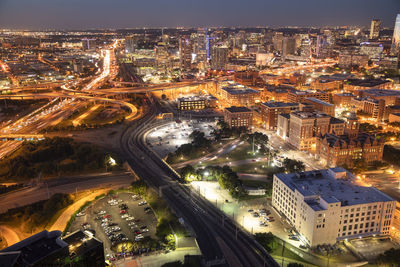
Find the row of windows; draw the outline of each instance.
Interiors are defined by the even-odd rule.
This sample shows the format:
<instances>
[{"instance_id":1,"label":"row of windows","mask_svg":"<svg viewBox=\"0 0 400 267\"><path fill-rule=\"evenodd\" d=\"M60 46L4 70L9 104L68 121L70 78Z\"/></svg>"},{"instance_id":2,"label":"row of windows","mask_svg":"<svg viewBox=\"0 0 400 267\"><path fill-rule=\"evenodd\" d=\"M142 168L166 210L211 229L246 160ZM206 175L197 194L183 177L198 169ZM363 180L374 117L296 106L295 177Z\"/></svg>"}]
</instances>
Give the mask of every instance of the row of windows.
<instances>
[{"instance_id":1,"label":"row of windows","mask_svg":"<svg viewBox=\"0 0 400 267\"><path fill-rule=\"evenodd\" d=\"M353 235L358 234L370 232L374 232L374 227L373 229L372 227L371 229L360 230L357 232L358 231L353 231L353 233L351 232L347 232L348 237L349 236L353 234ZM344 232L343 231L342 236L346 236L346 232ZM340 233L338 233L338 236L340 236ZM375 230L376 231L378 231L378 229Z\"/></svg>"},{"instance_id":2,"label":"row of windows","mask_svg":"<svg viewBox=\"0 0 400 267\"><path fill-rule=\"evenodd\" d=\"M353 229L353 226L353 225L343 226L342 231L350 230L354 229L363 228L373 227L375 226L375 222L370 222L372 223L367 222L367 224L366 222L364 226L364 223L356 224L355 224ZM379 224L377 224L377 227L379 227ZM339 230L340 232L340 229Z\"/></svg>"}]
</instances>

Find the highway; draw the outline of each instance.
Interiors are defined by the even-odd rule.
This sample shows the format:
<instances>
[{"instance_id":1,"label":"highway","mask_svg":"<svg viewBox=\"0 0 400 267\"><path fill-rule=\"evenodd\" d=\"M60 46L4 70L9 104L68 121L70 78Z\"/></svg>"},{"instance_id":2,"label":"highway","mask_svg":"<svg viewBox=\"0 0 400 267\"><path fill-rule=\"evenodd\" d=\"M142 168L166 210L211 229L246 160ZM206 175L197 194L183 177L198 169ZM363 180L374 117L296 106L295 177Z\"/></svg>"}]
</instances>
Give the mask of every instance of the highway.
<instances>
[{"instance_id":1,"label":"highway","mask_svg":"<svg viewBox=\"0 0 400 267\"><path fill-rule=\"evenodd\" d=\"M37 186L28 188L7 194L0 196L0 214L5 212L9 209L27 205L42 200L48 199L52 194L59 193L72 193L79 191L89 190L103 188L117 188L127 186L131 184L133 180L132 175L123 173L115 174L109 173L111 174L100 175L92 177L82 176L63 178L48 183L50 184L42 183Z\"/></svg>"},{"instance_id":2,"label":"highway","mask_svg":"<svg viewBox=\"0 0 400 267\"><path fill-rule=\"evenodd\" d=\"M146 146L144 138L145 133L153 126L154 117L157 112L157 103L154 103L143 117L131 123L130 127L127 127L120 137L120 144L121 150L127 161L133 170L164 198L180 217L182 217L195 234L198 243L203 256L210 265L223 264L227 266L279 266L272 258L251 236L223 214L223 213L196 193L192 192L189 188L176 182L178 176L174 170L172 169Z\"/></svg>"},{"instance_id":3,"label":"highway","mask_svg":"<svg viewBox=\"0 0 400 267\"><path fill-rule=\"evenodd\" d=\"M71 95L71 90L67 87L69 83L62 86L66 90L63 92L50 92L43 94L35 94L39 97L44 98L53 98L50 102L20 119L5 125L0 131L1 134L36 134L42 129L48 126L54 125L68 117L77 109L86 105L86 101L92 101L94 100L112 102L117 104L127 106L131 112L126 119L133 119L139 115L135 106L129 103L112 99L90 95L92 91L102 85L107 79L112 79L116 76L117 72L116 62L114 54L114 50L118 43L116 40L111 47L104 50L104 61L103 68L99 75L93 78L80 92L81 96L75 96ZM21 143L17 141L8 141L3 143L0 149L0 158L4 157L18 148ZM34 93L24 93L16 96L22 96L18 99L27 98L34 98ZM8 97L1 96L7 99L13 99L16 95L8 95ZM66 99L59 99L63 97ZM84 101L77 101L80 99ZM4 68L4 63L2 67Z\"/></svg>"}]
</instances>

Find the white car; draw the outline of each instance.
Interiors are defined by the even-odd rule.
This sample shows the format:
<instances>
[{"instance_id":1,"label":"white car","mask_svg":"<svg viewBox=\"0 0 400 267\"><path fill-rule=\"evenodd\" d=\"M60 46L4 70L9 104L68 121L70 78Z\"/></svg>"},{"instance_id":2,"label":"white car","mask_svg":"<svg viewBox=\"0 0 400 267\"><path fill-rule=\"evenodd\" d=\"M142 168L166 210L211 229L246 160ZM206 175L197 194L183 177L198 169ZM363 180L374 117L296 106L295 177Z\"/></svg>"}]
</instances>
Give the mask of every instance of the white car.
<instances>
[{"instance_id":1,"label":"white car","mask_svg":"<svg viewBox=\"0 0 400 267\"><path fill-rule=\"evenodd\" d=\"M101 211L97 214L102 215L106 214L106 211L104 210Z\"/></svg>"},{"instance_id":2,"label":"white car","mask_svg":"<svg viewBox=\"0 0 400 267\"><path fill-rule=\"evenodd\" d=\"M134 220L134 217L132 216L129 217L128 218L127 216L126 221L130 221Z\"/></svg>"},{"instance_id":3,"label":"white car","mask_svg":"<svg viewBox=\"0 0 400 267\"><path fill-rule=\"evenodd\" d=\"M147 202L146 201L142 201L137 204L140 206L142 206L147 204Z\"/></svg>"},{"instance_id":4,"label":"white car","mask_svg":"<svg viewBox=\"0 0 400 267\"><path fill-rule=\"evenodd\" d=\"M129 216L129 214L125 214L121 215L121 218L128 218Z\"/></svg>"},{"instance_id":5,"label":"white car","mask_svg":"<svg viewBox=\"0 0 400 267\"><path fill-rule=\"evenodd\" d=\"M143 239L145 237L142 235L138 235L135 237L135 241L139 241Z\"/></svg>"}]
</instances>

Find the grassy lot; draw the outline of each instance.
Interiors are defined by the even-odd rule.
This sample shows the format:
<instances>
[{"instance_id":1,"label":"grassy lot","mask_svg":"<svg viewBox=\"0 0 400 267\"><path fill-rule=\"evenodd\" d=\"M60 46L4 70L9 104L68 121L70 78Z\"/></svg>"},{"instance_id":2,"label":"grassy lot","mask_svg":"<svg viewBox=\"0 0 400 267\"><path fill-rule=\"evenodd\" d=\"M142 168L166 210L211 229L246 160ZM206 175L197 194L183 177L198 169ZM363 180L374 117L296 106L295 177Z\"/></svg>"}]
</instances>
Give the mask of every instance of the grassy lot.
<instances>
[{"instance_id":1,"label":"grassy lot","mask_svg":"<svg viewBox=\"0 0 400 267\"><path fill-rule=\"evenodd\" d=\"M266 174L268 171L269 167L267 167L267 163L265 162L253 162L255 163L250 163L237 166L232 166L232 170L238 173L261 174Z\"/></svg>"},{"instance_id":2,"label":"grassy lot","mask_svg":"<svg viewBox=\"0 0 400 267\"><path fill-rule=\"evenodd\" d=\"M232 141L233 140L223 140L217 143L212 143L209 147L196 150L195 153L181 157L178 158L173 156L174 157L168 157L167 162L170 164L177 164L188 161L203 157L205 155L208 153L211 153L216 151L226 144ZM208 163L207 161L207 165L213 165Z\"/></svg>"},{"instance_id":3,"label":"grassy lot","mask_svg":"<svg viewBox=\"0 0 400 267\"><path fill-rule=\"evenodd\" d=\"M47 227L51 226L57 219L60 215L68 206L74 202L75 198L73 195L67 194L54 194L50 199L37 202L24 206L8 210L7 212L2 214L0 224L7 225L19 229L23 234L28 235L38 232Z\"/></svg>"},{"instance_id":4,"label":"grassy lot","mask_svg":"<svg viewBox=\"0 0 400 267\"><path fill-rule=\"evenodd\" d=\"M209 165L213 165L231 162L232 161L236 161L246 159L250 159L257 158L261 155L257 154L254 155L250 152L252 152L252 147L249 143L245 142L241 145L238 145L235 149L228 153L223 156L211 161L206 162Z\"/></svg>"},{"instance_id":5,"label":"grassy lot","mask_svg":"<svg viewBox=\"0 0 400 267\"><path fill-rule=\"evenodd\" d=\"M81 123L84 124L92 125L105 124L110 124L122 119L126 116L127 112L124 110L118 110L118 112L113 113L113 116L107 117L103 116L111 106L106 106L102 105L94 111L88 115L85 119L83 119Z\"/></svg>"}]
</instances>

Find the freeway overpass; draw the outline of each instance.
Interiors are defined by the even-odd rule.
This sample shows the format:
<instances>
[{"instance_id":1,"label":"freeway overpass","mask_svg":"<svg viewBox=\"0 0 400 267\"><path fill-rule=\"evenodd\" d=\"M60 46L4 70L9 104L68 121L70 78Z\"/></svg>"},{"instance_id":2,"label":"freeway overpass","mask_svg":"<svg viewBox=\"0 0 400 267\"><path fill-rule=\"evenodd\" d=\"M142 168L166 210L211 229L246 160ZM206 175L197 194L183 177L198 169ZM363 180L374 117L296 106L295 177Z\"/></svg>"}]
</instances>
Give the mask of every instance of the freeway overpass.
<instances>
[{"instance_id":1,"label":"freeway overpass","mask_svg":"<svg viewBox=\"0 0 400 267\"><path fill-rule=\"evenodd\" d=\"M75 94L70 94L63 92L52 92L50 93L40 94L29 93L25 94L11 95L0 95L0 99L10 99L14 100L33 99L38 99L69 98L73 98L87 100L107 102L127 107L130 111L129 115L124 118L127 119L132 119L137 116L138 112L136 106L130 103L124 101L108 98L93 95L93 92L89 93L81 94L83 93Z\"/></svg>"}]
</instances>

